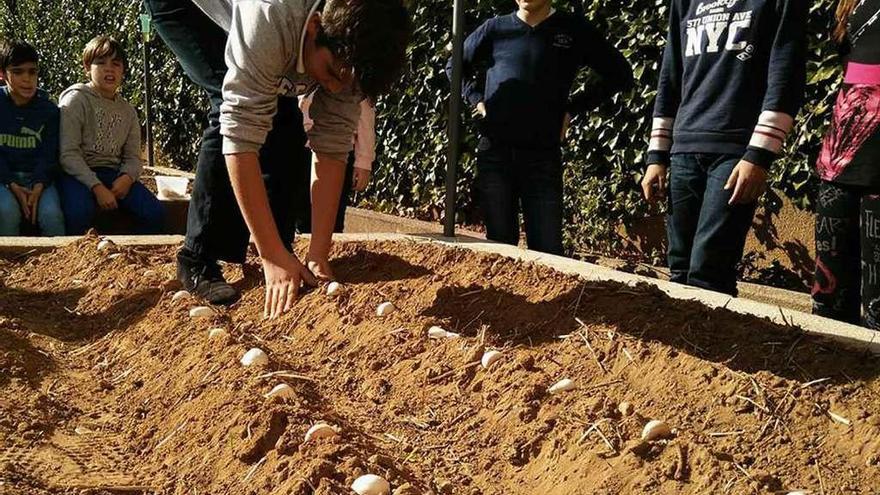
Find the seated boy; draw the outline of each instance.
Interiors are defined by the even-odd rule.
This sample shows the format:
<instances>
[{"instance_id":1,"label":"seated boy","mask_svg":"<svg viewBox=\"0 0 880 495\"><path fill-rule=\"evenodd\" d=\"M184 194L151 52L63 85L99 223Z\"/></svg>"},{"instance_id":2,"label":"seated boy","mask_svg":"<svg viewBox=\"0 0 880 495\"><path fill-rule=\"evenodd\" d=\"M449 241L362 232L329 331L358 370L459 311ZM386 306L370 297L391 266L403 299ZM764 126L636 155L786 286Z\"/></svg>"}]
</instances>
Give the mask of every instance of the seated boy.
<instances>
[{"instance_id":1,"label":"seated boy","mask_svg":"<svg viewBox=\"0 0 880 495\"><path fill-rule=\"evenodd\" d=\"M38 54L32 46L23 41L2 42L0 49L0 73L8 85L0 87L0 195L0 236L20 236L22 219L37 226L44 236L64 236L64 220L58 195L52 182L57 170L59 110L46 93L38 89Z\"/></svg>"},{"instance_id":2,"label":"seated boy","mask_svg":"<svg viewBox=\"0 0 880 495\"><path fill-rule=\"evenodd\" d=\"M97 207L103 210L123 209L132 215L136 222L136 234L160 234L164 226L164 210L157 198L138 181L142 170L139 118L134 107L118 94L126 68L126 57L122 47L116 40L106 36L98 36L87 44L83 53L83 64L89 79L89 83L73 85L62 93L60 101L61 115L61 140L60 161L64 171L59 184L69 235L81 235L90 227Z\"/></svg>"},{"instance_id":3,"label":"seated boy","mask_svg":"<svg viewBox=\"0 0 880 495\"><path fill-rule=\"evenodd\" d=\"M579 15L553 10L550 0L517 0L518 11L488 20L466 39L463 57L463 96L482 119L481 134L477 154L477 186L486 220L487 239L517 245L520 237L520 204L524 216L527 241L529 249L562 255L563 175L560 149L571 115L588 112L620 91L630 88L633 83L632 69L618 50L594 27ZM574 78L583 67L593 69L601 79L597 84L569 98ZM486 67L485 75L475 77L477 67ZM451 76L451 59L447 65L447 74Z\"/></svg>"}]
</instances>

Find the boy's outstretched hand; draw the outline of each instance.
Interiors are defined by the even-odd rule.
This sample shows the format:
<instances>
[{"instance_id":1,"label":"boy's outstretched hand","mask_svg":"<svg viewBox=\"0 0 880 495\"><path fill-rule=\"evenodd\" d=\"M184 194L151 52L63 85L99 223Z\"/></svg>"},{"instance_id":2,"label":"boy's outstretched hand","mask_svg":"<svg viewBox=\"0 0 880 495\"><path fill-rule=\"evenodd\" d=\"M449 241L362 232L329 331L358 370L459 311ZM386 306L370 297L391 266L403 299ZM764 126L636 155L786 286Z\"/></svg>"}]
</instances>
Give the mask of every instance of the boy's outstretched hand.
<instances>
[{"instance_id":1,"label":"boy's outstretched hand","mask_svg":"<svg viewBox=\"0 0 880 495\"><path fill-rule=\"evenodd\" d=\"M352 186L353 190L360 192L365 190L370 182L371 174L370 170L358 168L354 168L353 171Z\"/></svg>"},{"instance_id":2,"label":"boy's outstretched hand","mask_svg":"<svg viewBox=\"0 0 880 495\"><path fill-rule=\"evenodd\" d=\"M116 198L118 200L124 199L128 194L134 182L134 180L127 174L122 174L115 179L110 190Z\"/></svg>"},{"instance_id":3,"label":"boy's outstretched hand","mask_svg":"<svg viewBox=\"0 0 880 495\"><path fill-rule=\"evenodd\" d=\"M264 309L264 316L268 318L274 318L291 309L298 296L301 283L313 286L317 285L317 281L310 271L293 255L285 250L275 255L262 258L266 287Z\"/></svg>"},{"instance_id":4,"label":"boy's outstretched hand","mask_svg":"<svg viewBox=\"0 0 880 495\"><path fill-rule=\"evenodd\" d=\"M644 197L648 202L653 203L664 198L666 194L667 186L667 167L660 164L650 164L647 168L641 183Z\"/></svg>"},{"instance_id":5,"label":"boy's outstretched hand","mask_svg":"<svg viewBox=\"0 0 880 495\"><path fill-rule=\"evenodd\" d=\"M118 206L116 196L107 187L102 184L99 184L93 187L93 192L96 198L97 203L102 210L115 210Z\"/></svg>"},{"instance_id":6,"label":"boy's outstretched hand","mask_svg":"<svg viewBox=\"0 0 880 495\"><path fill-rule=\"evenodd\" d=\"M729 190L734 187L733 193L729 201L729 205L738 204L750 204L756 201L764 192L766 188L767 171L761 167L745 160L740 160L732 172L723 190Z\"/></svg>"}]
</instances>

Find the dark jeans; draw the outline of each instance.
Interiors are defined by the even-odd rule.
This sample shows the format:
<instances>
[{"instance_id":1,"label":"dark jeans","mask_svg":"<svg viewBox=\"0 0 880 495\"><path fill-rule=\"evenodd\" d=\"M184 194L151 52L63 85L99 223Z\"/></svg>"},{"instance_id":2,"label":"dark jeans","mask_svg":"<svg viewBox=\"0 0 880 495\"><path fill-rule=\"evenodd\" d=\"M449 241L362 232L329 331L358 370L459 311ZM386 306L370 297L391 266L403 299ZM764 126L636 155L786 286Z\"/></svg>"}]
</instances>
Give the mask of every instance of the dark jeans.
<instances>
[{"instance_id":1,"label":"dark jeans","mask_svg":"<svg viewBox=\"0 0 880 495\"><path fill-rule=\"evenodd\" d=\"M724 190L725 184L741 157L732 155L704 154L674 154L671 158L671 174L669 188L669 212L667 221L668 247L668 261L673 282L699 287L736 296L737 266L741 260L747 235L753 221L756 205L728 205L733 190Z\"/></svg>"},{"instance_id":2,"label":"dark jeans","mask_svg":"<svg viewBox=\"0 0 880 495\"><path fill-rule=\"evenodd\" d=\"M187 75L207 92L211 106L207 126L203 134L188 217L185 247L196 256L206 261L223 260L233 262L244 262L250 236L232 189L222 150L222 139L219 121L223 79L226 73L224 54L227 34L217 26L190 0L146 0L146 4L159 35L176 56ZM302 152L306 139L302 124L302 117L295 98L280 97L272 128L259 154L261 170L269 198L270 206L281 238L289 250L294 237L295 201L294 186L304 167L310 167Z\"/></svg>"},{"instance_id":3,"label":"dark jeans","mask_svg":"<svg viewBox=\"0 0 880 495\"><path fill-rule=\"evenodd\" d=\"M517 246L520 235L520 207L523 214L528 247L533 250L562 255L563 181L561 155L559 148L535 150L495 145L484 147L484 139L477 154L477 188L484 214L488 239Z\"/></svg>"},{"instance_id":4,"label":"dark jeans","mask_svg":"<svg viewBox=\"0 0 880 495\"><path fill-rule=\"evenodd\" d=\"M819 189L816 214L816 243L817 265L812 293L814 314L854 324L861 324L875 330L880 329L880 198L877 191L855 186L848 186L822 181Z\"/></svg>"},{"instance_id":5,"label":"dark jeans","mask_svg":"<svg viewBox=\"0 0 880 495\"><path fill-rule=\"evenodd\" d=\"M61 173L57 183L65 220L67 235L83 235L92 225L98 205L96 198L92 190L73 176ZM135 234L159 234L164 231L165 223L165 210L160 201L139 181L134 181L127 195L122 199L117 201L118 207L132 216L136 223ZM93 169L99 179L109 190L120 175L119 170L111 168L100 167Z\"/></svg>"}]
</instances>

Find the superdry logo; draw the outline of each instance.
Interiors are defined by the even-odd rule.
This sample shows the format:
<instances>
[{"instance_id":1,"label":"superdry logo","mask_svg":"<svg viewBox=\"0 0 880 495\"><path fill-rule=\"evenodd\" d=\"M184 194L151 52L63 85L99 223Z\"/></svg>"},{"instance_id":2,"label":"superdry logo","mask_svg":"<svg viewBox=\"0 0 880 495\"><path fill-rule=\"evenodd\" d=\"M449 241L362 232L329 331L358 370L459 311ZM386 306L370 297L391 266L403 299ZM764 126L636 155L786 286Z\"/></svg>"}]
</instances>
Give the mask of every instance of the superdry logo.
<instances>
[{"instance_id":1,"label":"superdry logo","mask_svg":"<svg viewBox=\"0 0 880 495\"><path fill-rule=\"evenodd\" d=\"M698 5L696 10L695 15L700 15L706 12L717 10L728 10L734 6L739 0L716 0L716 1L705 3L707 2L702 2Z\"/></svg>"}]
</instances>

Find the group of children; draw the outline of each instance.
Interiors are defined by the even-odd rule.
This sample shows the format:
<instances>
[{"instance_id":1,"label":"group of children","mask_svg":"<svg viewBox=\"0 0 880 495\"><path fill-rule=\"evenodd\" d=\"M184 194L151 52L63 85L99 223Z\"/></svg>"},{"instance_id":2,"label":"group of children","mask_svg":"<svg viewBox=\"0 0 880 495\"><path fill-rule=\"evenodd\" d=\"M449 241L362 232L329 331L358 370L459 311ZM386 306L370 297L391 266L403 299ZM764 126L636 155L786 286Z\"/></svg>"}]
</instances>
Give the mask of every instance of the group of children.
<instances>
[{"instance_id":1,"label":"group of children","mask_svg":"<svg viewBox=\"0 0 880 495\"><path fill-rule=\"evenodd\" d=\"M25 231L51 236L83 234L92 225L97 209L107 210L124 209L134 218L137 232L146 234L163 232L164 209L155 196L138 181L142 171L140 126L137 111L117 93L124 79L126 59L123 47L111 37L97 36L86 45L81 59L88 82L75 84L60 94L58 106L39 86L39 54L33 46L19 39L0 42L0 75L4 84L0 88L0 190L0 236L16 236Z\"/></svg>"},{"instance_id":2,"label":"group of children","mask_svg":"<svg viewBox=\"0 0 880 495\"><path fill-rule=\"evenodd\" d=\"M646 201L667 200L668 260L672 281L736 296L737 274L747 236L772 163L780 156L805 94L809 3L802 0L670 0L668 34L660 71L642 188ZM529 248L559 254L562 250L562 172L560 150L570 118L632 86L631 70L622 57L585 19L552 9L551 0L516 0L518 11L486 21L465 41L463 96L481 120L477 159L477 182L489 240L518 244L521 210ZM834 38L844 49L845 79L818 165L821 180L816 219L817 269L813 291L814 313L880 330L880 21L880 0L839 0ZM574 76L584 66L600 75L599 82L570 98Z\"/></svg>"}]
</instances>

